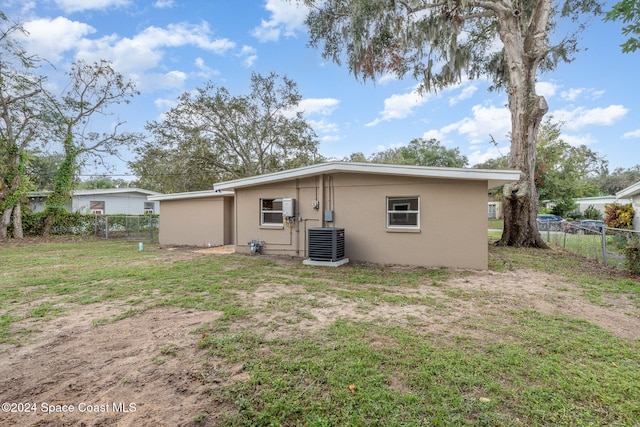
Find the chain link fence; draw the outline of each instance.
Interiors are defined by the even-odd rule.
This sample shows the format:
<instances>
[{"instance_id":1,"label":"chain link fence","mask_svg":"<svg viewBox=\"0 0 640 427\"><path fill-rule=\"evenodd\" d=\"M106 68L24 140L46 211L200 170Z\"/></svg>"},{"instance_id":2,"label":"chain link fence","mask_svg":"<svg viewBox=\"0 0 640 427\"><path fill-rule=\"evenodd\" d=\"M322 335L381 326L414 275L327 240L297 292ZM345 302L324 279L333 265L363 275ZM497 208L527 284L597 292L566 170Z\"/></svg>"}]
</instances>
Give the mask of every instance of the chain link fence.
<instances>
[{"instance_id":1,"label":"chain link fence","mask_svg":"<svg viewBox=\"0 0 640 427\"><path fill-rule=\"evenodd\" d=\"M629 259L637 259L640 240L640 231L611 228L602 224L592 223L585 227L579 223L563 222L551 222L543 221L539 223L539 231L546 242L582 256L610 265L637 273L637 266L630 265Z\"/></svg>"},{"instance_id":2,"label":"chain link fence","mask_svg":"<svg viewBox=\"0 0 640 427\"><path fill-rule=\"evenodd\" d=\"M159 223L159 217L148 215L124 216L110 215L94 215L92 227L92 235L106 239L116 239L142 241L151 242L158 241Z\"/></svg>"}]
</instances>

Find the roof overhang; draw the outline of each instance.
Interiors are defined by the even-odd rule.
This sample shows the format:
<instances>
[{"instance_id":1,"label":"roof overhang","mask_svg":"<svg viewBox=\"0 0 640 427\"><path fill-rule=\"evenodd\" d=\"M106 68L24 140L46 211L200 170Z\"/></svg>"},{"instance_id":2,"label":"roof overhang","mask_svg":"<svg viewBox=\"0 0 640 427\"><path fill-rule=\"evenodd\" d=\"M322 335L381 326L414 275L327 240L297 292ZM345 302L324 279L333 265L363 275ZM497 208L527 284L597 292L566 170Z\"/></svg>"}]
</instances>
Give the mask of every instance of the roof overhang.
<instances>
[{"instance_id":1,"label":"roof overhang","mask_svg":"<svg viewBox=\"0 0 640 427\"><path fill-rule=\"evenodd\" d=\"M328 162L289 170L234 180L214 184L214 191L232 190L259 185L309 177L322 174L339 173L356 173L443 179L486 181L488 189L519 180L521 172L517 170L496 170L461 168L430 167L346 162Z\"/></svg>"},{"instance_id":2,"label":"roof overhang","mask_svg":"<svg viewBox=\"0 0 640 427\"><path fill-rule=\"evenodd\" d=\"M150 201L157 201L180 200L191 199L206 198L215 197L230 196L234 196L234 192L230 191L224 191L207 190L203 191L200 191L177 193L157 195L155 196L149 196L147 199Z\"/></svg>"},{"instance_id":3,"label":"roof overhang","mask_svg":"<svg viewBox=\"0 0 640 427\"><path fill-rule=\"evenodd\" d=\"M640 195L640 181L616 193L616 196L618 199L623 198L627 198L635 196Z\"/></svg>"}]
</instances>

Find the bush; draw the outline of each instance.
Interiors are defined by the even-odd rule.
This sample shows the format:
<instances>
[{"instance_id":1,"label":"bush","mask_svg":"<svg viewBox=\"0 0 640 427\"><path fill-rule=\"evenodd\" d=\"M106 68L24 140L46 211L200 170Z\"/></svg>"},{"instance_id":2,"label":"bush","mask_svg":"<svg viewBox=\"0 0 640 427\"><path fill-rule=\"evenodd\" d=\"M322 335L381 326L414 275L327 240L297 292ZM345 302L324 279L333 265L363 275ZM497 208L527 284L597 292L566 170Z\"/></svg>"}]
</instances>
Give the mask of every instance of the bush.
<instances>
[{"instance_id":1,"label":"bush","mask_svg":"<svg viewBox=\"0 0 640 427\"><path fill-rule=\"evenodd\" d=\"M602 213L592 205L589 205L585 210L583 214L583 218L586 219L597 220L601 220L602 218Z\"/></svg>"},{"instance_id":2,"label":"bush","mask_svg":"<svg viewBox=\"0 0 640 427\"><path fill-rule=\"evenodd\" d=\"M604 222L608 227L622 229L633 229L633 220L635 213L634 207L630 203L625 205L615 204L610 204L605 206L605 215Z\"/></svg>"}]
</instances>

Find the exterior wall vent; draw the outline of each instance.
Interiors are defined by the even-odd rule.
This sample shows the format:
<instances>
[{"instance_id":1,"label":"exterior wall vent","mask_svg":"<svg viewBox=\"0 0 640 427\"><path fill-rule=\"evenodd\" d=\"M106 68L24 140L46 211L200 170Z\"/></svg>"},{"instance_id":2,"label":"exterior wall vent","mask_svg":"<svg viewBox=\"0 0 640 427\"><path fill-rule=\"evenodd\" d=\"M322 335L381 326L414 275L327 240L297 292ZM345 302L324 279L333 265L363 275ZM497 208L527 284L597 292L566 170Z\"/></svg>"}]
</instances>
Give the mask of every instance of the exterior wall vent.
<instances>
[{"instance_id":1,"label":"exterior wall vent","mask_svg":"<svg viewBox=\"0 0 640 427\"><path fill-rule=\"evenodd\" d=\"M315 261L323 261L334 262L344 259L345 255L345 232L344 228L333 228L317 227L308 229L308 255L310 260Z\"/></svg>"}]
</instances>

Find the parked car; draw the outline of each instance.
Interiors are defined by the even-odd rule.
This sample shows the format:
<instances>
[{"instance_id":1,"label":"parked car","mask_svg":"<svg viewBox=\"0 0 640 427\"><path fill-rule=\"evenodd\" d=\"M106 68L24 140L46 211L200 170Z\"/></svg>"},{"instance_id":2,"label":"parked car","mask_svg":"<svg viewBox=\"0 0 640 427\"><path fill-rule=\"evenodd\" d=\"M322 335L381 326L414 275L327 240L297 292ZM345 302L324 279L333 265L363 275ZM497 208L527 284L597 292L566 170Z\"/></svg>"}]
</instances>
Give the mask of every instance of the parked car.
<instances>
[{"instance_id":1,"label":"parked car","mask_svg":"<svg viewBox=\"0 0 640 427\"><path fill-rule=\"evenodd\" d=\"M562 231L567 223L567 221L561 217L556 215L548 214L538 214L537 219L538 227L539 231Z\"/></svg>"},{"instance_id":2,"label":"parked car","mask_svg":"<svg viewBox=\"0 0 640 427\"><path fill-rule=\"evenodd\" d=\"M566 223L565 230L570 233L600 234L605 226L604 222L600 220L582 220L577 222L571 223Z\"/></svg>"}]
</instances>

